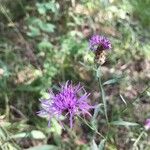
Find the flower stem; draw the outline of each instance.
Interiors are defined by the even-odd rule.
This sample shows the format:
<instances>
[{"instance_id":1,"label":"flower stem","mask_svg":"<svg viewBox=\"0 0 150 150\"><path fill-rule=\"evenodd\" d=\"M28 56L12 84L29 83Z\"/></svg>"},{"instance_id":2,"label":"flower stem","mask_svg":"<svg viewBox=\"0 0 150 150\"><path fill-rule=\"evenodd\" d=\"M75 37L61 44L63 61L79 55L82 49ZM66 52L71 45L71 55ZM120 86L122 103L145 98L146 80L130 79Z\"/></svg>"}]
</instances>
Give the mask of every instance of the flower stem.
<instances>
[{"instance_id":1,"label":"flower stem","mask_svg":"<svg viewBox=\"0 0 150 150\"><path fill-rule=\"evenodd\" d=\"M96 131L94 132L103 138L106 139L101 133L96 130L98 129L96 129L90 125L87 121L78 115L79 119L80 118L91 130Z\"/></svg>"},{"instance_id":2,"label":"flower stem","mask_svg":"<svg viewBox=\"0 0 150 150\"><path fill-rule=\"evenodd\" d=\"M142 131L136 140L133 145L133 147L136 147L138 143L142 137L144 135L145 131Z\"/></svg>"},{"instance_id":3,"label":"flower stem","mask_svg":"<svg viewBox=\"0 0 150 150\"><path fill-rule=\"evenodd\" d=\"M137 97L132 100L133 101L128 104L127 105L121 112L121 114L125 112L130 108L131 108L136 101L146 92L150 89L150 85L149 85L140 93L139 93Z\"/></svg>"},{"instance_id":4,"label":"flower stem","mask_svg":"<svg viewBox=\"0 0 150 150\"><path fill-rule=\"evenodd\" d=\"M96 74L98 79L99 85L99 89L101 93L101 97L103 102L104 108L105 117L107 122L107 125L109 125L108 117L107 112L107 104L105 96L105 94L102 83L102 78L101 80L102 75L101 70L101 66L97 66L97 70Z\"/></svg>"}]
</instances>

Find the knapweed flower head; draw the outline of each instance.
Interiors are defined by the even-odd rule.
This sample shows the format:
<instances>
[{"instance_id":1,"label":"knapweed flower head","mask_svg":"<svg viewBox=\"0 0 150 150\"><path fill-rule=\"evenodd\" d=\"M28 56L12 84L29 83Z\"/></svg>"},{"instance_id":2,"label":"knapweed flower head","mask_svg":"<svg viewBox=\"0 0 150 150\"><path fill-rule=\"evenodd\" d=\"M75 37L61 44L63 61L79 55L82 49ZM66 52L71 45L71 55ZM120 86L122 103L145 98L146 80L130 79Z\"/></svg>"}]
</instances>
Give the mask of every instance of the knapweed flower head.
<instances>
[{"instance_id":1,"label":"knapweed flower head","mask_svg":"<svg viewBox=\"0 0 150 150\"><path fill-rule=\"evenodd\" d=\"M103 36L98 35L94 35L90 38L89 42L89 46L92 51L97 51L98 49L98 48L102 50L107 50L111 49L111 43L108 38L107 38Z\"/></svg>"},{"instance_id":2,"label":"knapweed flower head","mask_svg":"<svg viewBox=\"0 0 150 150\"><path fill-rule=\"evenodd\" d=\"M57 119L60 123L61 125L60 117L63 115L67 117L68 115L70 123L70 127L72 128L73 124L73 120L74 116L84 114L89 114L90 116L89 109L93 108L93 106L89 105L87 101L88 98L90 94L85 91L84 87L79 84L75 86L71 83L70 84L68 80L65 84L61 85L61 87L59 91L55 94L51 91L47 94L49 94L49 98L47 99L41 99L41 110L38 112L37 112L39 116L44 117L48 117L49 121L50 122L52 118L53 118Z\"/></svg>"},{"instance_id":3,"label":"knapweed flower head","mask_svg":"<svg viewBox=\"0 0 150 150\"><path fill-rule=\"evenodd\" d=\"M89 41L89 45L90 49L94 52L95 56L95 60L94 58L96 64L101 65L104 63L105 63L106 57L106 50L112 49L111 48L111 43L108 38L107 38L103 36L97 35L93 35Z\"/></svg>"},{"instance_id":4,"label":"knapweed flower head","mask_svg":"<svg viewBox=\"0 0 150 150\"><path fill-rule=\"evenodd\" d=\"M146 119L145 124L144 126L146 130L149 130L150 128L150 119Z\"/></svg>"}]
</instances>

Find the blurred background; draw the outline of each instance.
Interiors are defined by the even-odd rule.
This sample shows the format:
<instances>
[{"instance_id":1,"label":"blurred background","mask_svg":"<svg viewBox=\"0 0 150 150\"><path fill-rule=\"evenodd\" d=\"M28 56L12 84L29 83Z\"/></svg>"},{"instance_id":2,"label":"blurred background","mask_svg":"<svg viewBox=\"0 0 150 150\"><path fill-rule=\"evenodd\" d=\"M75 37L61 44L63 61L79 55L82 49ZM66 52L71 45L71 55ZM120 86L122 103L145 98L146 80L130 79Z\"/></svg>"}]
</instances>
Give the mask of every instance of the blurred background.
<instances>
[{"instance_id":1,"label":"blurred background","mask_svg":"<svg viewBox=\"0 0 150 150\"><path fill-rule=\"evenodd\" d=\"M142 137L138 141L137 139L143 129L144 122L146 118L150 117L150 44L150 0L56 0L0 0L0 145L2 150L30 149L31 150L55 150L59 149L64 150L97 150L99 144L102 139L100 137L96 137L94 142L92 142L93 135L91 129L79 120L76 121L73 131L62 130L61 126L53 119L51 128L47 128L47 120L39 117L36 114L40 107L39 98L46 96L46 92L48 88L57 89L59 84L71 79L75 85L80 81L85 87L87 91L92 93L90 98L92 105L99 101L100 94L98 88L97 83L92 66L93 62L93 54L89 51L88 42L89 38L94 34L106 35L110 40L112 44L112 51L108 52L107 60L102 67L103 75L103 83L105 90L108 103L108 116L111 121L123 119L123 120L135 122L141 125L136 127L113 126L109 134L105 149L110 150L128 150L133 149L146 150L150 150L150 142L149 131L145 131ZM106 135L107 129L105 126L105 118L100 110L99 115L94 123L102 134ZM122 110L127 107L127 110L122 113Z\"/></svg>"}]
</instances>

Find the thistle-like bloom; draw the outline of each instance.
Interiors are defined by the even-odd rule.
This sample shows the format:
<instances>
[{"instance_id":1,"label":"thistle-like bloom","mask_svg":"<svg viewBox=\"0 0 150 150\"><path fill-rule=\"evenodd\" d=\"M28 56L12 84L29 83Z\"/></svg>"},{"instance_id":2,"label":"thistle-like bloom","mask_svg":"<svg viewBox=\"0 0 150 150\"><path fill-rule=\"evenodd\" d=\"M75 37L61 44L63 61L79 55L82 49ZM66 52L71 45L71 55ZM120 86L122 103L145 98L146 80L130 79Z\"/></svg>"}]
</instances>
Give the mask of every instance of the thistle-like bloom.
<instances>
[{"instance_id":1,"label":"thistle-like bloom","mask_svg":"<svg viewBox=\"0 0 150 150\"><path fill-rule=\"evenodd\" d=\"M73 84L67 81L64 85L61 85L61 88L59 92L55 94L51 91L47 94L49 94L49 98L40 100L41 102L41 109L38 113L39 116L44 117L48 117L50 123L51 118L56 118L60 123L61 124L60 118L62 115L69 116L70 124L71 129L73 125L73 120L74 116L82 114L89 114L90 116L89 109L93 108L93 106L90 106L87 101L88 97L90 94L85 91L84 87L79 84L75 86L71 85Z\"/></svg>"},{"instance_id":2,"label":"thistle-like bloom","mask_svg":"<svg viewBox=\"0 0 150 150\"><path fill-rule=\"evenodd\" d=\"M108 38L107 38L103 36L97 35L93 35L89 41L89 45L91 50L93 51L97 51L99 46L100 49L101 47L101 50L106 50L111 49L111 43Z\"/></svg>"},{"instance_id":3,"label":"thistle-like bloom","mask_svg":"<svg viewBox=\"0 0 150 150\"><path fill-rule=\"evenodd\" d=\"M149 130L150 128L150 119L146 119L145 124L144 126L146 130Z\"/></svg>"}]
</instances>

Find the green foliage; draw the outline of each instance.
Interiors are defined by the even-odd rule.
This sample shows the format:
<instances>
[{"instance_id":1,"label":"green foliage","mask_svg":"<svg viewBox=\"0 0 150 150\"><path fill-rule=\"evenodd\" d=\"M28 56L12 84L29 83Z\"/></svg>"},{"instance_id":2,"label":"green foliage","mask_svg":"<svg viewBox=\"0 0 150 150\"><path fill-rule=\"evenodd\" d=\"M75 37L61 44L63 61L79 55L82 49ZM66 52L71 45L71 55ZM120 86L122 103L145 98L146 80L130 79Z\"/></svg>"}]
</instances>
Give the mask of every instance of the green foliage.
<instances>
[{"instance_id":1,"label":"green foliage","mask_svg":"<svg viewBox=\"0 0 150 150\"><path fill-rule=\"evenodd\" d=\"M149 18L150 14L150 6L149 8L150 4L150 1L148 0L138 0L134 1L136 0L131 0L130 2L132 6L133 14L135 18L139 19L143 26L150 29L149 26L150 28L150 16Z\"/></svg>"},{"instance_id":2,"label":"green foliage","mask_svg":"<svg viewBox=\"0 0 150 150\"><path fill-rule=\"evenodd\" d=\"M35 37L41 35L41 34L40 30L41 31L49 33L54 32L55 25L54 27L54 25L50 23L46 23L41 20L37 18L30 18L29 22L30 26L29 24L29 29L30 31L26 34L31 37Z\"/></svg>"},{"instance_id":3,"label":"green foliage","mask_svg":"<svg viewBox=\"0 0 150 150\"><path fill-rule=\"evenodd\" d=\"M30 133L26 133L24 132L16 134L10 137L14 139L21 138L26 138L30 137L34 139L45 139L46 137L43 132L37 130L32 130Z\"/></svg>"},{"instance_id":4,"label":"green foliage","mask_svg":"<svg viewBox=\"0 0 150 150\"><path fill-rule=\"evenodd\" d=\"M58 150L58 147L51 145L44 145L40 146L36 146L32 148L27 149L29 150Z\"/></svg>"},{"instance_id":5,"label":"green foliage","mask_svg":"<svg viewBox=\"0 0 150 150\"><path fill-rule=\"evenodd\" d=\"M0 30L2 34L0 38L0 105L0 123L2 126L0 129L0 149L4 150L11 149L22 149L26 146L30 150L62 149L63 150L69 149L82 150L101 150L108 149L112 150L121 149L132 149L132 147L140 147L140 149L149 149L147 138L149 133L144 130L143 121L149 116L149 112L146 108L149 104L148 100L150 96L148 87L145 93L141 91L149 85L149 60L150 56L149 31L150 22L149 17L149 0L113 1L98 0L94 1L67 1L63 4L61 0L27 1L24 0L20 1L16 0L13 4L10 1L8 6L3 2L0 4L2 23L0 23ZM93 105L99 103L92 112L92 117L86 122L85 118L78 118L74 119L75 125L72 131L65 126L67 132L63 130L59 123L54 119L52 120L51 127L47 127L47 120L37 116L36 113L39 109L39 98L48 96L46 91L50 88L58 89L57 85L67 80L72 80L75 82L81 82L91 94L90 98ZM99 95L97 81L94 76L96 70L93 66L93 54L89 52L88 43L88 38L94 33L106 35L110 38L113 46L112 51L108 53L107 61L101 69L101 74L97 73L98 77L104 74L101 85L103 92ZM108 115L109 123L111 124L106 124L105 115ZM26 140L30 142L23 146L20 141L26 144ZM102 93L104 105L100 98Z\"/></svg>"},{"instance_id":6,"label":"green foliage","mask_svg":"<svg viewBox=\"0 0 150 150\"><path fill-rule=\"evenodd\" d=\"M120 126L118 125L127 126L136 126L140 124L124 121L120 120L121 121L114 121L110 123L113 125L117 125Z\"/></svg>"},{"instance_id":7,"label":"green foliage","mask_svg":"<svg viewBox=\"0 0 150 150\"><path fill-rule=\"evenodd\" d=\"M3 150L18 150L19 148L9 136L7 132L4 128L0 126L0 148Z\"/></svg>"},{"instance_id":8,"label":"green foliage","mask_svg":"<svg viewBox=\"0 0 150 150\"><path fill-rule=\"evenodd\" d=\"M45 14L48 13L50 11L54 13L56 13L58 9L57 10L58 5L59 4L53 1L48 1L50 2L36 3L36 5L37 9L39 13L39 14L43 15L47 15Z\"/></svg>"}]
</instances>

